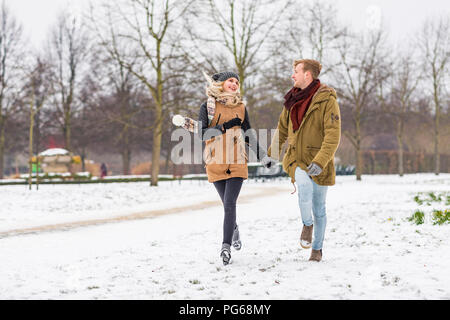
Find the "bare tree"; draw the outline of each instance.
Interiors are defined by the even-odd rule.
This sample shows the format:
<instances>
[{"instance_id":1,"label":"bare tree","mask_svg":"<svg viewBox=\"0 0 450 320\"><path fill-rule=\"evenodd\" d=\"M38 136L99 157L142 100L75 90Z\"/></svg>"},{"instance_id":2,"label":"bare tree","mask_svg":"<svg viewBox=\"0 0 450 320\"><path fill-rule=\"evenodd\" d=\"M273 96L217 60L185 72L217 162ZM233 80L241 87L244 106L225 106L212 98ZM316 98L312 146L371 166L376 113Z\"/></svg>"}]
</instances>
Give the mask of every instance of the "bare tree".
<instances>
[{"instance_id":1,"label":"bare tree","mask_svg":"<svg viewBox=\"0 0 450 320\"><path fill-rule=\"evenodd\" d=\"M385 52L383 47L384 39L384 35L381 29L356 36L348 36L341 39L338 48L341 64L333 70L333 75L338 88L339 96L343 101L341 109L345 115L346 111L352 119L345 119L351 122L351 128L343 130L344 135L348 138L355 150L356 154L356 176L357 180L361 180L363 163L362 152L362 141L364 137L363 126L369 119L368 106L372 96L380 82L385 80L390 75L390 68L385 65Z\"/></svg>"},{"instance_id":2,"label":"bare tree","mask_svg":"<svg viewBox=\"0 0 450 320\"><path fill-rule=\"evenodd\" d=\"M285 22L281 21L277 24L276 37L269 38L270 56L267 67L260 71L265 81L259 84L260 93L257 98L252 101L252 106L258 106L258 110L264 110L256 119L256 123L263 124L264 128L273 127L273 121L279 113L279 107L284 95L292 86L292 81L291 77L294 60L304 58L319 60L323 66L320 78L329 76L331 72L339 63L337 47L340 38L346 36L346 29L337 20L335 5L327 1L321 0L292 6L288 9L288 16Z\"/></svg>"},{"instance_id":3,"label":"bare tree","mask_svg":"<svg viewBox=\"0 0 450 320\"><path fill-rule=\"evenodd\" d=\"M32 160L34 152L33 151L33 136L36 116L42 108L48 97L51 93L50 88L50 82L48 78L48 64L42 61L42 59L38 57L36 60L35 64L27 75L27 79L25 92L26 96L25 101L28 101L29 111L29 148L28 152L29 160L29 188L31 191L32 179ZM39 173L39 161L36 157L37 169L37 173ZM37 182L38 184L38 177Z\"/></svg>"},{"instance_id":4,"label":"bare tree","mask_svg":"<svg viewBox=\"0 0 450 320\"><path fill-rule=\"evenodd\" d=\"M55 79L53 79L54 89L54 97L53 102L56 108L57 120L63 133L66 149L72 152L72 119L76 110L76 96L79 91L79 79L80 79L83 60L88 52L89 44L83 24L80 20L66 12L60 14L51 36L50 49L51 60L54 64L54 72Z\"/></svg>"},{"instance_id":5,"label":"bare tree","mask_svg":"<svg viewBox=\"0 0 450 320\"><path fill-rule=\"evenodd\" d=\"M152 0L137 0L125 1L118 0L111 2L105 2L103 6L103 15L106 19L91 17L102 45L112 58L116 60L142 83L148 90L154 101L149 107L154 115L153 124L144 129L153 131L151 186L157 186L158 182L159 166L161 150L162 124L166 110L164 98L164 93L168 79L173 76L179 76L179 74L171 74L165 71L170 60L177 58L176 50L177 46L175 36L170 40L170 31L175 32L176 22L185 12L193 1L166 0L162 1Z\"/></svg>"},{"instance_id":6,"label":"bare tree","mask_svg":"<svg viewBox=\"0 0 450 320\"><path fill-rule=\"evenodd\" d=\"M334 4L321 0L307 3L301 6L297 6L291 12L289 19L289 24L287 30L287 36L283 39L277 39L277 41L283 43L282 48L290 54L298 59L303 58L308 58L317 60L321 62L323 66L321 73L322 76L328 74L336 66L340 63L336 58L336 51L339 39L347 35L347 30L338 23L336 13L337 10Z\"/></svg>"},{"instance_id":7,"label":"bare tree","mask_svg":"<svg viewBox=\"0 0 450 320\"><path fill-rule=\"evenodd\" d=\"M379 81L380 91L380 95L379 96L383 107L383 111L390 115L395 123L398 153L398 172L401 178L404 174L404 134L405 124L413 109L413 103L412 99L419 83L420 77L417 73L417 66L414 62L410 52L406 55L397 57L394 67L390 92L388 93L390 102L386 101L383 90L383 81Z\"/></svg>"},{"instance_id":8,"label":"bare tree","mask_svg":"<svg viewBox=\"0 0 450 320\"><path fill-rule=\"evenodd\" d=\"M107 69L97 75L98 76L108 80L101 95L95 99L89 99L90 95L87 88L85 105L90 109L88 113L96 122L94 126L97 132L95 135L101 140L95 143L100 143L119 152L122 158L122 173L126 175L130 174L131 158L133 149L135 149L139 142L137 138L141 124L137 121L146 110L138 100L143 89L139 86L132 74L115 60L105 60L99 59L100 63Z\"/></svg>"},{"instance_id":9,"label":"bare tree","mask_svg":"<svg viewBox=\"0 0 450 320\"><path fill-rule=\"evenodd\" d=\"M260 0L237 1L233 0L204 0L199 3L199 14L196 21L204 21L210 24L213 29L207 29L202 24L202 30L197 31L192 28L188 29L191 35L190 41L194 44L195 54L190 55L195 64L203 65L214 71L218 71L218 66L223 67L231 63L235 66L240 78L240 92L243 97L251 86L247 79L258 72L268 57L269 53L263 51L263 46L274 33L275 29L279 24L287 10L292 4L292 0L276 0L272 1ZM206 50L214 45L219 50ZM202 7L208 8L202 12ZM266 13L270 11L270 16ZM190 25L195 24L190 21Z\"/></svg>"},{"instance_id":10,"label":"bare tree","mask_svg":"<svg viewBox=\"0 0 450 320\"><path fill-rule=\"evenodd\" d=\"M21 87L19 83L23 69L24 53L25 47L22 36L22 27L11 14L4 0L1 5L0 14L0 179L3 179L6 136L6 127L11 115L15 114L20 107L19 99L20 95Z\"/></svg>"},{"instance_id":11,"label":"bare tree","mask_svg":"<svg viewBox=\"0 0 450 320\"><path fill-rule=\"evenodd\" d=\"M81 157L81 169L84 173L86 170L86 161L88 154L89 147L95 147L97 150L100 146L100 142L95 138L106 128L101 124L104 119L103 113L99 118L93 109L93 107L101 98L99 94L100 88L100 83L92 79L92 75L98 71L91 65L91 71L83 77L82 85L80 84L79 100L80 106L74 114L71 120L72 136L72 149Z\"/></svg>"},{"instance_id":12,"label":"bare tree","mask_svg":"<svg viewBox=\"0 0 450 320\"><path fill-rule=\"evenodd\" d=\"M142 85L140 85L139 80L130 72L130 68L126 67L115 59L105 57L103 61L105 66L109 66L106 72L109 86L113 89L111 96L108 103L100 104L100 108L107 117L109 123L116 129L114 135L114 144L119 151L122 158L122 171L125 176L131 173L131 158L133 149L135 149L138 139L135 139L140 127L137 120L146 110L140 106L140 102L137 101L142 90Z\"/></svg>"},{"instance_id":13,"label":"bare tree","mask_svg":"<svg viewBox=\"0 0 450 320\"><path fill-rule=\"evenodd\" d=\"M440 121L442 109L445 99L446 92L445 81L448 80L448 76L450 53L450 16L446 15L438 19L430 19L426 20L418 37L417 44L421 51L424 64L424 71L427 75L426 79L431 87L434 105L434 144L435 166L435 174L438 175L440 171Z\"/></svg>"}]
</instances>

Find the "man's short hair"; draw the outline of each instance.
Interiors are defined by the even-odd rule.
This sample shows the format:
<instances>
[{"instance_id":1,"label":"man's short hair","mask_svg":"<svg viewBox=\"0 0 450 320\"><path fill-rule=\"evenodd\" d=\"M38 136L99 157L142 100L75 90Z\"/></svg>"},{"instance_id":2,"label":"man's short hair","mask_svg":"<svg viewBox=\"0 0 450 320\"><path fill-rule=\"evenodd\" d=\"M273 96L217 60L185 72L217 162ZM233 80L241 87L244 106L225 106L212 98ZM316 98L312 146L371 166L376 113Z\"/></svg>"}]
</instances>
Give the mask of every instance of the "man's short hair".
<instances>
[{"instance_id":1,"label":"man's short hair","mask_svg":"<svg viewBox=\"0 0 450 320\"><path fill-rule=\"evenodd\" d=\"M295 60L293 65L295 69L298 64L303 64L303 72L310 71L311 74L313 79L317 79L321 71L322 67L322 66L319 61L314 60L310 59L303 59L299 60Z\"/></svg>"}]
</instances>

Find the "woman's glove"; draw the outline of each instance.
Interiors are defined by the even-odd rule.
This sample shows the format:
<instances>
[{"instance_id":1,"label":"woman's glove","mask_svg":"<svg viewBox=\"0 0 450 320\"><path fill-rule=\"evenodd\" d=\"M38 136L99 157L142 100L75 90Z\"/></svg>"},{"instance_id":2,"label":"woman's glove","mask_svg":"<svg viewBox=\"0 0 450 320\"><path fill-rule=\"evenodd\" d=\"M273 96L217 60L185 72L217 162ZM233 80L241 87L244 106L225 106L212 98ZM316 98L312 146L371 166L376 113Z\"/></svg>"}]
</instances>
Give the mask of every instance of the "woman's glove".
<instances>
[{"instance_id":1,"label":"woman's glove","mask_svg":"<svg viewBox=\"0 0 450 320\"><path fill-rule=\"evenodd\" d=\"M226 122L224 122L222 126L223 126L224 131L225 131L235 126L240 126L242 122L240 118L236 117Z\"/></svg>"}]
</instances>

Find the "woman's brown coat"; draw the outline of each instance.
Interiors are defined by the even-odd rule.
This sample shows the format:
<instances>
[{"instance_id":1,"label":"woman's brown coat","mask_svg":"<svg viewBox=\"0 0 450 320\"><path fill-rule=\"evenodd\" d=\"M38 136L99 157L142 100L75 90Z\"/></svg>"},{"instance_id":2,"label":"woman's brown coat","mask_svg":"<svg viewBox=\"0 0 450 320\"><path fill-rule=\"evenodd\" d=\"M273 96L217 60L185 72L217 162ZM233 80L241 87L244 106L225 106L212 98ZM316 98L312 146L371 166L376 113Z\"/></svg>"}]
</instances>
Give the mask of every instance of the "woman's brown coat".
<instances>
[{"instance_id":1,"label":"woman's brown coat","mask_svg":"<svg viewBox=\"0 0 450 320\"><path fill-rule=\"evenodd\" d=\"M214 137L206 141L204 155L206 172L208 176L208 181L213 182L234 177L248 178L247 155L246 155L244 138L240 127L236 126L225 131L225 133ZM238 117L243 121L245 117L245 107L242 103L236 106L229 106L216 102L215 115L208 127L214 127L232 119Z\"/></svg>"}]
</instances>

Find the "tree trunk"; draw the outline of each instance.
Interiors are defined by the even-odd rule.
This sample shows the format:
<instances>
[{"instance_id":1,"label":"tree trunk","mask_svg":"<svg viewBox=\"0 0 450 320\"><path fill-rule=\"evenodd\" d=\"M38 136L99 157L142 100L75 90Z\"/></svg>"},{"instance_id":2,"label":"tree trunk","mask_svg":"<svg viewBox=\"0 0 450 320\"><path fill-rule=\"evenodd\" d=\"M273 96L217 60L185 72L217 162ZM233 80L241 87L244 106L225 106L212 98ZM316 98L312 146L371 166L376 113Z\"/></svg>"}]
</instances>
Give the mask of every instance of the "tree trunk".
<instances>
[{"instance_id":1,"label":"tree trunk","mask_svg":"<svg viewBox=\"0 0 450 320\"><path fill-rule=\"evenodd\" d=\"M34 114L35 113L31 112L30 117L29 140L29 190L33 189L32 188L32 168L33 162L32 164L33 150L33 140L34 120Z\"/></svg>"},{"instance_id":2,"label":"tree trunk","mask_svg":"<svg viewBox=\"0 0 450 320\"><path fill-rule=\"evenodd\" d=\"M122 159L123 171L123 175L129 175L130 173L130 167L131 153L128 146L125 146L122 152Z\"/></svg>"},{"instance_id":3,"label":"tree trunk","mask_svg":"<svg viewBox=\"0 0 450 320\"><path fill-rule=\"evenodd\" d=\"M82 150L80 158L81 156L81 163L82 167L81 171L84 172L86 172L86 166L85 162L87 154L86 150L87 149L83 147Z\"/></svg>"},{"instance_id":4,"label":"tree trunk","mask_svg":"<svg viewBox=\"0 0 450 320\"><path fill-rule=\"evenodd\" d=\"M161 149L162 131L163 91L163 81L161 65L160 51L160 47L161 43L159 41L157 44L157 58L158 62L157 77L157 86L155 104L156 104L155 113L155 127L153 133L152 159L151 180L151 186L158 186L158 179L160 163L159 164Z\"/></svg>"},{"instance_id":5,"label":"tree trunk","mask_svg":"<svg viewBox=\"0 0 450 320\"><path fill-rule=\"evenodd\" d=\"M131 157L130 142L129 131L128 127L125 127L124 130L125 131L123 135L122 144L121 157L122 155L122 169L123 175L129 175L130 173L130 163Z\"/></svg>"},{"instance_id":6,"label":"tree trunk","mask_svg":"<svg viewBox=\"0 0 450 320\"><path fill-rule=\"evenodd\" d=\"M362 179L362 169L363 162L361 146L360 122L359 117L357 117L355 122L356 130L355 144L356 150L356 177L357 181L361 181Z\"/></svg>"},{"instance_id":7,"label":"tree trunk","mask_svg":"<svg viewBox=\"0 0 450 320\"><path fill-rule=\"evenodd\" d=\"M397 133L398 153L398 173L401 178L404 174L403 154L403 120L399 118L399 121L397 125Z\"/></svg>"},{"instance_id":8,"label":"tree trunk","mask_svg":"<svg viewBox=\"0 0 450 320\"><path fill-rule=\"evenodd\" d=\"M238 66L238 70L240 81L240 91L241 97L244 97L246 93L245 86L244 88L245 76L244 71L242 67L239 63L236 62L237 68Z\"/></svg>"},{"instance_id":9,"label":"tree trunk","mask_svg":"<svg viewBox=\"0 0 450 320\"><path fill-rule=\"evenodd\" d=\"M435 113L435 118L434 139L434 143L435 165L435 175L439 175L440 169L440 164L439 143L439 131L440 110L440 106L438 94L438 87L437 78L438 77L434 76L434 91Z\"/></svg>"},{"instance_id":10,"label":"tree trunk","mask_svg":"<svg viewBox=\"0 0 450 320\"><path fill-rule=\"evenodd\" d=\"M159 164L161 145L161 128L162 126L161 117L160 114L157 118L154 132L153 133L152 159L151 182L151 186L158 186ZM158 113L161 114L161 110L158 110Z\"/></svg>"},{"instance_id":11,"label":"tree trunk","mask_svg":"<svg viewBox=\"0 0 450 320\"><path fill-rule=\"evenodd\" d=\"M35 118L34 123L35 123L34 128L33 140L34 146L34 151L37 155L40 151L41 143L41 133L40 128L41 124L40 115L40 111L41 110L37 111L34 118Z\"/></svg>"},{"instance_id":12,"label":"tree trunk","mask_svg":"<svg viewBox=\"0 0 450 320\"><path fill-rule=\"evenodd\" d=\"M71 123L70 114L68 111L65 116L64 138L65 142L65 147L69 152L71 155ZM69 163L69 171L72 175L73 173L73 168L72 163Z\"/></svg>"},{"instance_id":13,"label":"tree trunk","mask_svg":"<svg viewBox=\"0 0 450 320\"><path fill-rule=\"evenodd\" d=\"M403 162L404 158L403 153L403 149L402 145L399 144L398 151L398 172L400 177L403 177L404 173L404 166ZM399 143L402 143L402 141L400 137L399 139Z\"/></svg>"},{"instance_id":14,"label":"tree trunk","mask_svg":"<svg viewBox=\"0 0 450 320\"><path fill-rule=\"evenodd\" d=\"M362 179L362 166L363 162L362 155L362 151L360 145L360 143L358 143L358 145L356 148L356 179L357 181L361 181Z\"/></svg>"},{"instance_id":15,"label":"tree trunk","mask_svg":"<svg viewBox=\"0 0 450 320\"><path fill-rule=\"evenodd\" d=\"M0 122L0 179L3 179L4 177L4 162L5 142L5 123L4 119L1 119Z\"/></svg>"},{"instance_id":16,"label":"tree trunk","mask_svg":"<svg viewBox=\"0 0 450 320\"><path fill-rule=\"evenodd\" d=\"M65 147L70 153L71 151L71 130L70 117L66 116L64 131L64 135Z\"/></svg>"},{"instance_id":17,"label":"tree trunk","mask_svg":"<svg viewBox=\"0 0 450 320\"><path fill-rule=\"evenodd\" d=\"M440 163L439 144L439 117L438 110L436 110L435 121L434 140L434 144L435 164L435 175L439 175L440 171Z\"/></svg>"}]
</instances>

